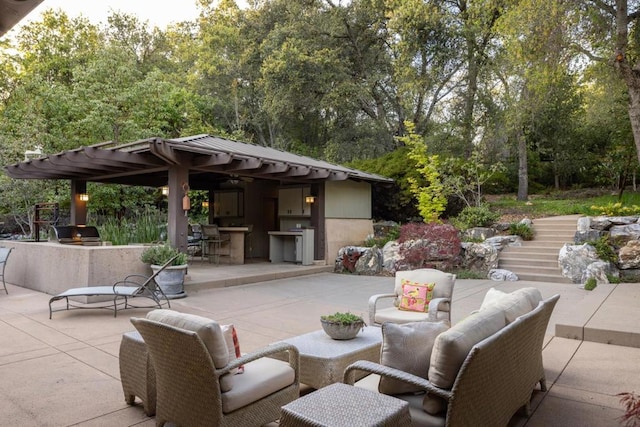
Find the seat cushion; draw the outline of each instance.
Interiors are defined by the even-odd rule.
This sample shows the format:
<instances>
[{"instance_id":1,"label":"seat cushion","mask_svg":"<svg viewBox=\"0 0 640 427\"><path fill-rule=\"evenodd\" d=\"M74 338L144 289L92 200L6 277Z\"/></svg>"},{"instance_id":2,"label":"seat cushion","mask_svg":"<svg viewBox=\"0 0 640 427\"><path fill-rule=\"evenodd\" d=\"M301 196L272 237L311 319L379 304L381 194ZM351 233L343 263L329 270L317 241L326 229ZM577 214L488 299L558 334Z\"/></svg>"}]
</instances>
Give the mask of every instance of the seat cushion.
<instances>
[{"instance_id":1,"label":"seat cushion","mask_svg":"<svg viewBox=\"0 0 640 427\"><path fill-rule=\"evenodd\" d=\"M229 361L229 353L227 347L220 325L216 322L210 319L200 316L164 309L157 309L149 312L146 317L148 319L197 333L200 338L209 352L215 367L219 369L227 365Z\"/></svg>"},{"instance_id":2,"label":"seat cushion","mask_svg":"<svg viewBox=\"0 0 640 427\"><path fill-rule=\"evenodd\" d=\"M495 333L506 325L504 313L500 309L489 308L470 315L437 337L432 351L428 376L430 382L441 388L450 389L453 385L459 370L472 347L477 343Z\"/></svg>"},{"instance_id":3,"label":"seat cushion","mask_svg":"<svg viewBox=\"0 0 640 427\"><path fill-rule=\"evenodd\" d=\"M231 390L222 394L222 407L223 413L230 413L251 403L257 401L294 383L295 379L295 370L286 362L280 361L275 359L264 357L246 364L243 375L235 375L227 377L231 383Z\"/></svg>"},{"instance_id":4,"label":"seat cushion","mask_svg":"<svg viewBox=\"0 0 640 427\"><path fill-rule=\"evenodd\" d=\"M417 322L398 324L388 322L382 325L382 342L380 364L398 369L426 379L428 374L431 354L436 336L450 328L447 321L439 322ZM386 394L410 393L422 391L422 389L404 382L386 377L382 377L379 384L379 392Z\"/></svg>"},{"instance_id":5,"label":"seat cushion","mask_svg":"<svg viewBox=\"0 0 640 427\"><path fill-rule=\"evenodd\" d=\"M428 319L428 313L412 311L400 310L396 307L391 307L387 308L376 310L374 321L379 324L386 322L403 323L425 321Z\"/></svg>"}]
</instances>

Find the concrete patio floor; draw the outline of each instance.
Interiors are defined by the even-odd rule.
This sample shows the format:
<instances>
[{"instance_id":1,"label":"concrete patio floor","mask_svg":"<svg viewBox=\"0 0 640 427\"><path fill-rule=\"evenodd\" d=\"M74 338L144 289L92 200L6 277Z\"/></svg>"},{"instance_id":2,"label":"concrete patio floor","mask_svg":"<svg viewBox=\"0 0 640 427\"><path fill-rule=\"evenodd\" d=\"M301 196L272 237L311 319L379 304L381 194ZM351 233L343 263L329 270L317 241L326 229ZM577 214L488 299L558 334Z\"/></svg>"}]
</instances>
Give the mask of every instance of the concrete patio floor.
<instances>
[{"instance_id":1,"label":"concrete patio floor","mask_svg":"<svg viewBox=\"0 0 640 427\"><path fill-rule=\"evenodd\" d=\"M9 295L0 294L0 419L5 426L154 426L155 420L144 415L141 405L131 407L125 404L119 379L118 352L122 333L133 329L129 317L145 315L148 309L134 309L121 312L115 319L112 312L104 310L84 310L54 313L52 321L48 317L48 295L8 284ZM488 280L458 280L453 295L453 324L479 306L487 290L492 287L506 291L529 286L538 287L545 298L557 293L562 295L552 316L543 353L549 388L547 393L535 392L533 400L534 414L529 420L515 416L511 424L518 426L619 426L623 410L616 393L640 390L640 284L599 285L592 293L581 289L576 285L533 282L495 282ZM288 264L276 265L255 262L241 266L225 267L194 263L185 286L188 297L171 301L172 309L209 317L221 323L233 323L237 328L242 352L248 352L282 339L320 329L319 315L338 311L349 311L366 316L369 295L391 291L394 278L332 274L327 266L304 267Z\"/></svg>"}]
</instances>

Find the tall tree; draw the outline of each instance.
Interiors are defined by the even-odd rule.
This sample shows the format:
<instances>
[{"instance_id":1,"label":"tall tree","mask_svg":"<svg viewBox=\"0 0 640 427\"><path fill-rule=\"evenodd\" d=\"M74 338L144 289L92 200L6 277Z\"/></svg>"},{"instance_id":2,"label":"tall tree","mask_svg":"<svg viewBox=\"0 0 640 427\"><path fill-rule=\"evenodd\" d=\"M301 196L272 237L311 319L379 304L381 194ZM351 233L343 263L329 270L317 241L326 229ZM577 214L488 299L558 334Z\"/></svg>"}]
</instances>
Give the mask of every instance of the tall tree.
<instances>
[{"instance_id":1,"label":"tall tree","mask_svg":"<svg viewBox=\"0 0 640 427\"><path fill-rule=\"evenodd\" d=\"M579 47L590 59L609 63L619 74L627 86L629 97L628 112L633 133L637 156L640 161L640 30L639 26L640 10L640 0L581 0L581 6L582 18L577 29L582 32L579 40L584 43Z\"/></svg>"}]
</instances>

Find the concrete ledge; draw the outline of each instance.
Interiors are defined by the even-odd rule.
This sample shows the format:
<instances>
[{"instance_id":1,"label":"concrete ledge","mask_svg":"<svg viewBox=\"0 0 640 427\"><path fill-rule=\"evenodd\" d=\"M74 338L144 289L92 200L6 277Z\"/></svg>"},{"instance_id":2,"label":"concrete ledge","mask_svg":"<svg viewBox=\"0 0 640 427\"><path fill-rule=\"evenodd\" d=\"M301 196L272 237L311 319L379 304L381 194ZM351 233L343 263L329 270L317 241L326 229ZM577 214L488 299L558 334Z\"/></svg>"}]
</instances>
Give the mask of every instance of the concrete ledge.
<instances>
[{"instance_id":1,"label":"concrete ledge","mask_svg":"<svg viewBox=\"0 0 640 427\"><path fill-rule=\"evenodd\" d=\"M119 246L94 246L66 245L50 242L36 242L2 241L3 246L13 248L7 263L5 273L7 282L22 287L46 293L50 295L55 295L67 289L77 287L100 286L111 285L131 274L151 274L149 266L140 261L140 255L144 249L143 245ZM76 300L83 303L101 301L93 297L88 301L86 296Z\"/></svg>"},{"instance_id":2,"label":"concrete ledge","mask_svg":"<svg viewBox=\"0 0 640 427\"><path fill-rule=\"evenodd\" d=\"M633 283L621 283L619 284L599 285L584 298L576 304L572 311L556 321L555 334L558 337L607 344L640 348L640 323L632 322L628 320L637 317L637 312L640 301L640 285Z\"/></svg>"}]
</instances>

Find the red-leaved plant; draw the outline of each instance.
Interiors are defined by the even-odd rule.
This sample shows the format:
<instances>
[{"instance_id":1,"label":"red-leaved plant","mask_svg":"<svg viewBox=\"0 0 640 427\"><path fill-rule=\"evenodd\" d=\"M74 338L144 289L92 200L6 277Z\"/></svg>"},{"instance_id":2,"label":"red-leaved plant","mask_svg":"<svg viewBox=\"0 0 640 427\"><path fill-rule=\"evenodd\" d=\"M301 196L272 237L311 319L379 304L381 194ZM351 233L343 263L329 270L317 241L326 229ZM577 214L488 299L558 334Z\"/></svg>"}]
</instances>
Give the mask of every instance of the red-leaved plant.
<instances>
[{"instance_id":1,"label":"red-leaved plant","mask_svg":"<svg viewBox=\"0 0 640 427\"><path fill-rule=\"evenodd\" d=\"M635 394L635 392L623 392L616 395L620 397L620 402L624 405L625 409L625 414L619 418L625 426L630 427L640 427L640 396Z\"/></svg>"},{"instance_id":2,"label":"red-leaved plant","mask_svg":"<svg viewBox=\"0 0 640 427\"><path fill-rule=\"evenodd\" d=\"M461 246L458 230L450 224L434 223L408 223L401 226L399 240L401 261L396 266L396 270L411 270L421 268L449 268L455 266L459 261Z\"/></svg>"}]
</instances>

